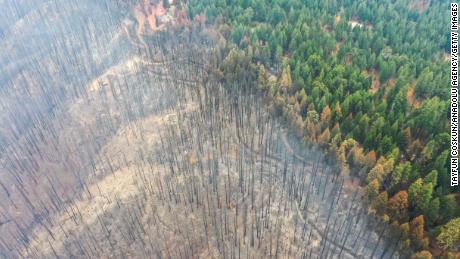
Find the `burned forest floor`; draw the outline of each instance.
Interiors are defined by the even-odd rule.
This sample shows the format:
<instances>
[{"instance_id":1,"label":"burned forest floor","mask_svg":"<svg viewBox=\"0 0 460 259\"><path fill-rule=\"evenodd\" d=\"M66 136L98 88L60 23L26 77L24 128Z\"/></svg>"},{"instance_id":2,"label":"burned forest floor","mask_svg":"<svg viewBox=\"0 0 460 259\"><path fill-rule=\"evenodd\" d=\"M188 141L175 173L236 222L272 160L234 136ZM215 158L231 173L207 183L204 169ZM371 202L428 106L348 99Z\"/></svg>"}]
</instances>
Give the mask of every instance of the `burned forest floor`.
<instances>
[{"instance_id":1,"label":"burned forest floor","mask_svg":"<svg viewBox=\"0 0 460 259\"><path fill-rule=\"evenodd\" d=\"M17 22L2 30L1 44L11 49L0 56L5 68L1 75L0 138L0 257L7 258L391 258L398 257L396 240L391 240L390 226L369 217L361 200L362 192L355 181L326 160L322 150L297 138L283 121L271 112L261 93L245 86L245 81L225 82L216 76L220 60L216 56L216 44L199 22L188 21L174 4L167 8L158 3L139 2L128 7L129 12L114 13L123 3L104 6L90 1L42 3L34 1L30 3L17 3L24 8L16 11ZM34 33L33 26L44 26L48 35L29 38L13 30ZM86 21L74 13L89 12L93 18ZM72 19L66 16L47 17L57 11L74 15Z\"/></svg>"}]
</instances>

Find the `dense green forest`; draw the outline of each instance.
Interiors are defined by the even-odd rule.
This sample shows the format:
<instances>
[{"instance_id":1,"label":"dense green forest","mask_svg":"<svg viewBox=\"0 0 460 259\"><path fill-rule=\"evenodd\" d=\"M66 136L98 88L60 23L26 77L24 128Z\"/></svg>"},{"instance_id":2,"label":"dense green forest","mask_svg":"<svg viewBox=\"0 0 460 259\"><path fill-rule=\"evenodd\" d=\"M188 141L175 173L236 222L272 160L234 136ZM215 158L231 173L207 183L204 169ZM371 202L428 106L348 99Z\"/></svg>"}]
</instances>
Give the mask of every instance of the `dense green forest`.
<instances>
[{"instance_id":1,"label":"dense green forest","mask_svg":"<svg viewBox=\"0 0 460 259\"><path fill-rule=\"evenodd\" d=\"M336 159L342 170L361 179L369 212L388 221L394 229L395 237L400 239L401 251L413 251L413 258L431 258L431 254L442 256L454 256L459 243L460 217L458 189L450 188L448 115L449 99L449 3L445 1L379 0L360 1L352 0L235 0L191 0L188 5L189 17L204 13L208 26L214 26L226 40L228 50L221 69L237 78L238 71L250 69L254 73L259 88L266 93L276 112L282 114L298 133L310 142L315 142L324 147L332 159Z\"/></svg>"}]
</instances>

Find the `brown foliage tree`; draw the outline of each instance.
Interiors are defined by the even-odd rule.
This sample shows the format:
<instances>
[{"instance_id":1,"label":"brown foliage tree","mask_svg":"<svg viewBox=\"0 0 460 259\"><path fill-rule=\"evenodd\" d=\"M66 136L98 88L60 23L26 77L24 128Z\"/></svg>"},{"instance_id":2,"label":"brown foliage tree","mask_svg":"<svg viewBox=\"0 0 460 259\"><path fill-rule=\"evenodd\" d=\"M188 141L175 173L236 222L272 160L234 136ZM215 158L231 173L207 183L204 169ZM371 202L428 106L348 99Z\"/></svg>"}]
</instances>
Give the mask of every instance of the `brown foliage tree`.
<instances>
[{"instance_id":1,"label":"brown foliage tree","mask_svg":"<svg viewBox=\"0 0 460 259\"><path fill-rule=\"evenodd\" d=\"M408 200L408 196L407 191L403 190L404 191L400 191L390 198L388 202L388 209L391 217L396 220L400 221L404 221L407 220Z\"/></svg>"},{"instance_id":2,"label":"brown foliage tree","mask_svg":"<svg viewBox=\"0 0 460 259\"><path fill-rule=\"evenodd\" d=\"M386 191L382 192L381 192L372 203L372 207L376 210L377 213L381 214L385 213L385 211L387 207L388 199L388 195Z\"/></svg>"},{"instance_id":3,"label":"brown foliage tree","mask_svg":"<svg viewBox=\"0 0 460 259\"><path fill-rule=\"evenodd\" d=\"M425 248L427 244L426 245L426 240L424 237L424 216L422 215L418 215L420 216L416 217L411 221L410 226L410 236L413 241L414 246L416 249Z\"/></svg>"},{"instance_id":4,"label":"brown foliage tree","mask_svg":"<svg viewBox=\"0 0 460 259\"><path fill-rule=\"evenodd\" d=\"M327 104L323 109L322 113L321 114L321 121L322 121L324 125L329 125L329 124L331 117L331 113L332 115L330 107Z\"/></svg>"}]
</instances>

